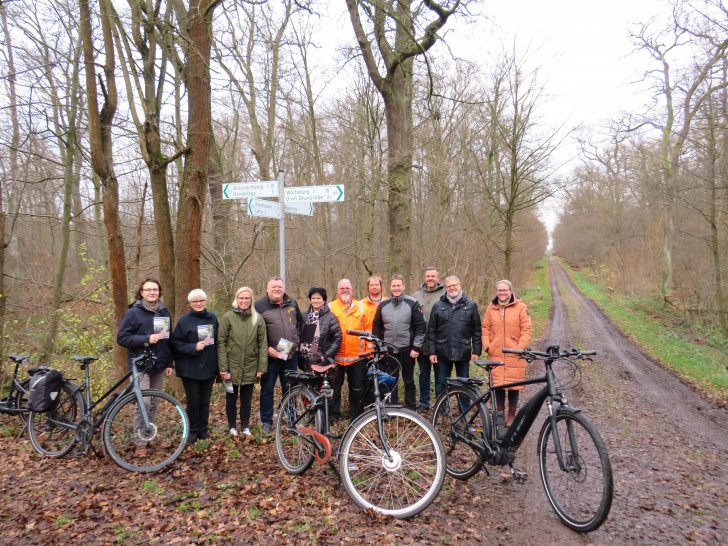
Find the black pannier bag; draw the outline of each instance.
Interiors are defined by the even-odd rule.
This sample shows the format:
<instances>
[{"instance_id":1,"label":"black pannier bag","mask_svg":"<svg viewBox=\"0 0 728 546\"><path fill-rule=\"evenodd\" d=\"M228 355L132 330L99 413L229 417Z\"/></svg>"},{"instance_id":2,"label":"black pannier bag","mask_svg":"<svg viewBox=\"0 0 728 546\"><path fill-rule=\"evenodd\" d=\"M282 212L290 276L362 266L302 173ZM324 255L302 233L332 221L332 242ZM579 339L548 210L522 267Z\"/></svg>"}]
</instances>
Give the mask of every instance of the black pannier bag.
<instances>
[{"instance_id":1,"label":"black pannier bag","mask_svg":"<svg viewBox=\"0 0 728 546\"><path fill-rule=\"evenodd\" d=\"M33 376L30 381L29 389L28 410L39 413L53 411L58 404L60 397L60 392L63 378L62 373L57 370L50 369L44 374L41 370Z\"/></svg>"}]
</instances>

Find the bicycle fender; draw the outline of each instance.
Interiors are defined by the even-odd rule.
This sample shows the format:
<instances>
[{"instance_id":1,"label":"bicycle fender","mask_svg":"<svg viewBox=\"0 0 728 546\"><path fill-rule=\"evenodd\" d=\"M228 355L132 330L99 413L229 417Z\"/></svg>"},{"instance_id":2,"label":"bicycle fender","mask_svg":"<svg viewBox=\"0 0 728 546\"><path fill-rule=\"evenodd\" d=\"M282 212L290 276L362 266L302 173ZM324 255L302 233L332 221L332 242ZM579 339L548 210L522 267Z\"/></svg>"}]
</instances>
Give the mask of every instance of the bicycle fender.
<instances>
[{"instance_id":1,"label":"bicycle fender","mask_svg":"<svg viewBox=\"0 0 728 546\"><path fill-rule=\"evenodd\" d=\"M317 448L314 452L315 458L318 463L322 465L326 464L329 460L332 452L332 448L330 440L324 435L307 427L297 427L300 431L313 436ZM323 456L318 455L321 447L324 452Z\"/></svg>"},{"instance_id":2,"label":"bicycle fender","mask_svg":"<svg viewBox=\"0 0 728 546\"><path fill-rule=\"evenodd\" d=\"M569 406L562 406L558 408L556 415L569 414L573 415L581 412L582 411L578 408L571 407Z\"/></svg>"}]
</instances>

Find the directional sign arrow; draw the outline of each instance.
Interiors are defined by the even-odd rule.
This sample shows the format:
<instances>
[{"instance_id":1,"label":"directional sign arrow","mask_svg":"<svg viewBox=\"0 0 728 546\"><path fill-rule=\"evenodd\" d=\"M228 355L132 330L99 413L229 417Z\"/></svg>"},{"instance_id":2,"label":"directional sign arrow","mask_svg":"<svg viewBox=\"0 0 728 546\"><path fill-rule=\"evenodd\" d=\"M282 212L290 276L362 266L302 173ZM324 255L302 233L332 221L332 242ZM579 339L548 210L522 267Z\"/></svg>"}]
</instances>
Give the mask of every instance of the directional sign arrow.
<instances>
[{"instance_id":1,"label":"directional sign arrow","mask_svg":"<svg viewBox=\"0 0 728 546\"><path fill-rule=\"evenodd\" d=\"M288 187L284 188L284 200L286 204L290 203L313 202L333 202L344 201L344 185L325 185L323 186L304 186Z\"/></svg>"}]
</instances>

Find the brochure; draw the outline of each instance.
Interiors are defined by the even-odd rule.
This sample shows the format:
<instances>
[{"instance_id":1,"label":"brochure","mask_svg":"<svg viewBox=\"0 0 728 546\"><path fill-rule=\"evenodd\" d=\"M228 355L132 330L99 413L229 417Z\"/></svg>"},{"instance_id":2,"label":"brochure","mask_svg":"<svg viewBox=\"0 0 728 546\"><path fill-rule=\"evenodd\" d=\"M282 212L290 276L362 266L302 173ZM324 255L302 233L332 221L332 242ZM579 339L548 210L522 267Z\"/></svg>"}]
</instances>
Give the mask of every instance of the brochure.
<instances>
[{"instance_id":1,"label":"brochure","mask_svg":"<svg viewBox=\"0 0 728 546\"><path fill-rule=\"evenodd\" d=\"M205 342L205 345L214 345L214 333L212 323L207 325L197 325L198 337L198 341L202 341Z\"/></svg>"},{"instance_id":2,"label":"brochure","mask_svg":"<svg viewBox=\"0 0 728 546\"><path fill-rule=\"evenodd\" d=\"M155 316L153 320L154 334L161 334L161 338L169 338L170 330L170 318L168 317Z\"/></svg>"},{"instance_id":3,"label":"brochure","mask_svg":"<svg viewBox=\"0 0 728 546\"><path fill-rule=\"evenodd\" d=\"M276 351L284 354L286 358L288 357L291 352L293 348L294 342L281 338L276 348Z\"/></svg>"}]
</instances>

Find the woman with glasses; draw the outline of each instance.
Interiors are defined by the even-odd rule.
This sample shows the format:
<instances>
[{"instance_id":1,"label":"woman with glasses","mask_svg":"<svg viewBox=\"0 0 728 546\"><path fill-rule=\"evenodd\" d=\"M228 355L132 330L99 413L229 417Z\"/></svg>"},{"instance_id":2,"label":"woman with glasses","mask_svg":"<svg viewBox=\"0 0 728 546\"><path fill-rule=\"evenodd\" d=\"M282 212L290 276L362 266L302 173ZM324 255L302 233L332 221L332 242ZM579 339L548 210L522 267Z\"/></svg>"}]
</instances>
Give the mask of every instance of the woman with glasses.
<instances>
[{"instance_id":1,"label":"woman with glasses","mask_svg":"<svg viewBox=\"0 0 728 546\"><path fill-rule=\"evenodd\" d=\"M524 380L526 372L526 361L513 354L503 354L502 348L523 349L529 346L532 330L531 319L526 305L514 294L511 282L506 279L497 282L497 294L487 307L481 327L482 345L487 352L488 360L505 361L505 366L493 368L492 375L494 386ZM521 386L507 390L509 407L505 425L509 426L515 418ZM499 389L496 393L497 411L505 412L505 392Z\"/></svg>"},{"instance_id":2,"label":"woman with glasses","mask_svg":"<svg viewBox=\"0 0 728 546\"><path fill-rule=\"evenodd\" d=\"M256 311L253 305L253 291L248 287L241 287L236 293L232 303L233 309L224 314L220 321L217 343L218 364L222 380L233 383L226 395L226 413L230 436L239 436L236 424L238 393L240 396L240 417L242 434L246 437L251 436L249 425L253 391L256 384L267 370L268 360L268 345L265 321Z\"/></svg>"},{"instance_id":3,"label":"woman with glasses","mask_svg":"<svg viewBox=\"0 0 728 546\"><path fill-rule=\"evenodd\" d=\"M218 321L216 315L206 309L207 295L200 289L194 289L188 295L190 310L179 319L170 340L175 361L176 376L181 378L185 391L187 404L186 408L190 423L190 433L188 437L188 445L209 438L209 416L211 392L218 370L216 340L218 329Z\"/></svg>"},{"instance_id":4,"label":"woman with glasses","mask_svg":"<svg viewBox=\"0 0 728 546\"><path fill-rule=\"evenodd\" d=\"M128 349L128 365L131 369L131 361L142 354L145 345L149 345L156 357L154 366L140 374L140 385L142 389L151 389L162 390L164 377L171 375L173 367L172 354L168 342L171 329L171 319L169 311L161 301L162 289L161 285L157 279L150 277L141 282L135 294L135 299L123 316L117 335L117 344ZM136 457L147 457L147 443L140 440L136 444ZM153 422L156 412L156 407L150 407L149 416Z\"/></svg>"}]
</instances>

